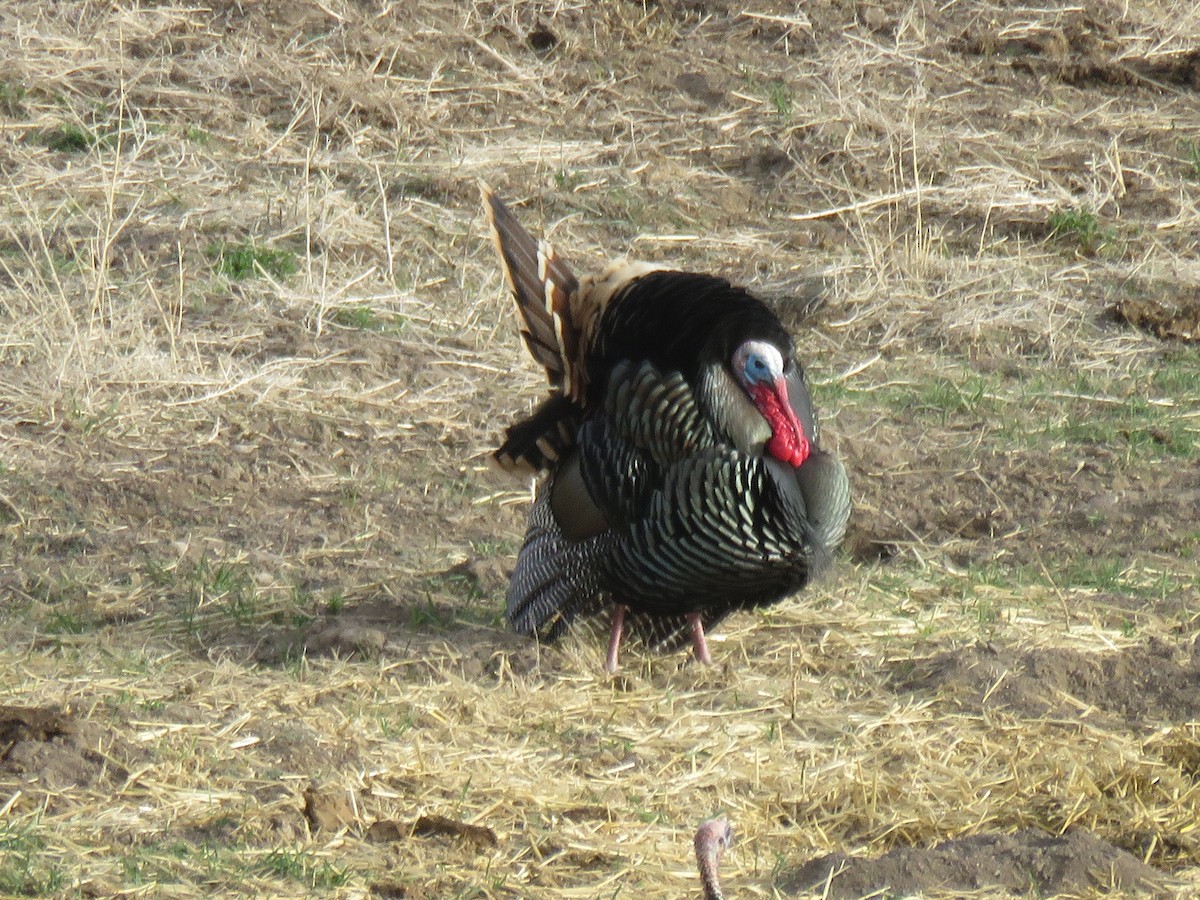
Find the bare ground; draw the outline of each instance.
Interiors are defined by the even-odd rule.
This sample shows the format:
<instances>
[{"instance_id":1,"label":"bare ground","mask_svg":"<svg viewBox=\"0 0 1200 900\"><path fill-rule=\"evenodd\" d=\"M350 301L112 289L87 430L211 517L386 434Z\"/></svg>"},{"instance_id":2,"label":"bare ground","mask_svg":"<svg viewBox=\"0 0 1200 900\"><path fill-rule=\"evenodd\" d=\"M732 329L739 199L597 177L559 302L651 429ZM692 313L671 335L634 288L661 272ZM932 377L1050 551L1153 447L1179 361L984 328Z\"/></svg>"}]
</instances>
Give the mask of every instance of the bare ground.
<instances>
[{"instance_id":1,"label":"bare ground","mask_svg":"<svg viewBox=\"0 0 1200 900\"><path fill-rule=\"evenodd\" d=\"M1200 537L1200 355L1195 347L1200 274L1200 17L1191 2L1010 4L609 2L597 4L11 4L0 13L0 319L4 320L0 490L0 893L55 896L243 894L420 897L660 897L696 894L689 836L702 817L726 810L739 834L724 871L731 896L1193 894L1200 881L1200 674L1196 654ZM715 671L634 651L619 677L603 677L595 636L544 649L505 633L499 611L529 492L486 468L495 434L543 389L521 351L476 207L475 178L489 179L583 268L617 252L727 273L770 296L800 337L824 413L825 434L851 467L857 512L836 574L806 596L724 628ZM236 275L223 259L251 244L259 267Z\"/></svg>"}]
</instances>

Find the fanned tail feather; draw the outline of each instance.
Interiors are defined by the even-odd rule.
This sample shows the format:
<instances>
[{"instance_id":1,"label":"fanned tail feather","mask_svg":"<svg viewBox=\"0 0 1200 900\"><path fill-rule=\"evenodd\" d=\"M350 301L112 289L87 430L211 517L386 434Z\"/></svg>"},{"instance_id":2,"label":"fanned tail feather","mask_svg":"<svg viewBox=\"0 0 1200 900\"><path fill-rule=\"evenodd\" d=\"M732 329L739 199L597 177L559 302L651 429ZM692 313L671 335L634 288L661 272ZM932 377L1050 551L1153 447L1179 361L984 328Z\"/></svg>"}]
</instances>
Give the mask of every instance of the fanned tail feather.
<instances>
[{"instance_id":1,"label":"fanned tail feather","mask_svg":"<svg viewBox=\"0 0 1200 900\"><path fill-rule=\"evenodd\" d=\"M527 418L517 422L507 428L501 446L492 456L502 470L513 473L536 474L556 464L575 445L575 425L578 409L573 402L561 395L554 395L546 400Z\"/></svg>"},{"instance_id":2,"label":"fanned tail feather","mask_svg":"<svg viewBox=\"0 0 1200 900\"><path fill-rule=\"evenodd\" d=\"M567 391L568 396L578 396L574 387L581 379L576 372L580 338L571 318L571 297L578 290L579 284L570 267L547 241L537 242L524 228L490 186L481 181L480 188L482 202L506 281L513 294L521 324L521 333L533 358L545 368L550 385Z\"/></svg>"}]
</instances>

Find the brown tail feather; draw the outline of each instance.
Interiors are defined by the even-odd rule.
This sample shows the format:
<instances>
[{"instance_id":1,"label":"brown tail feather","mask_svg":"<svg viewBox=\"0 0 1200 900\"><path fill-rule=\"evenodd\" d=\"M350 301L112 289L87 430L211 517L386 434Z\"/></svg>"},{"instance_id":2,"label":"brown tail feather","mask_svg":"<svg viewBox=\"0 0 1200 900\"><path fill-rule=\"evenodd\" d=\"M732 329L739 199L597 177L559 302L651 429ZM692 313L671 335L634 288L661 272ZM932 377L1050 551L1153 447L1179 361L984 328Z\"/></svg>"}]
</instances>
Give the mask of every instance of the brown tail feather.
<instances>
[{"instance_id":1,"label":"brown tail feather","mask_svg":"<svg viewBox=\"0 0 1200 900\"><path fill-rule=\"evenodd\" d=\"M571 321L570 304L571 296L578 288L578 282L568 265L546 241L536 242L489 186L480 182L481 198L507 283L513 293L521 323L521 332L532 357L545 368L551 385L562 388L565 381L567 394L573 396L573 374L579 350L579 335Z\"/></svg>"}]
</instances>

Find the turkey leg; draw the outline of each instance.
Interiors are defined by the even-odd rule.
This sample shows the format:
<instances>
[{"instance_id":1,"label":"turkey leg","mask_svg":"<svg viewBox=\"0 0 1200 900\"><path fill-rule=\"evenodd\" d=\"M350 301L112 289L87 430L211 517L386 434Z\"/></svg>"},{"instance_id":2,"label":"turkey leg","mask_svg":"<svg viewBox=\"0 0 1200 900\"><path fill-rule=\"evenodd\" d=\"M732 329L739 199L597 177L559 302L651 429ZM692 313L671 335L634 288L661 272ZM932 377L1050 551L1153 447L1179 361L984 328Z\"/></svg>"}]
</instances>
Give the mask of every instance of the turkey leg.
<instances>
[{"instance_id":1,"label":"turkey leg","mask_svg":"<svg viewBox=\"0 0 1200 900\"><path fill-rule=\"evenodd\" d=\"M697 611L686 615L691 628L695 659L703 665L712 666L713 662L708 647L701 616Z\"/></svg>"},{"instance_id":2,"label":"turkey leg","mask_svg":"<svg viewBox=\"0 0 1200 900\"><path fill-rule=\"evenodd\" d=\"M618 666L618 652L622 636L624 619L627 607L618 603L614 609L612 619L612 627L605 666L605 670L611 673L616 673Z\"/></svg>"}]
</instances>

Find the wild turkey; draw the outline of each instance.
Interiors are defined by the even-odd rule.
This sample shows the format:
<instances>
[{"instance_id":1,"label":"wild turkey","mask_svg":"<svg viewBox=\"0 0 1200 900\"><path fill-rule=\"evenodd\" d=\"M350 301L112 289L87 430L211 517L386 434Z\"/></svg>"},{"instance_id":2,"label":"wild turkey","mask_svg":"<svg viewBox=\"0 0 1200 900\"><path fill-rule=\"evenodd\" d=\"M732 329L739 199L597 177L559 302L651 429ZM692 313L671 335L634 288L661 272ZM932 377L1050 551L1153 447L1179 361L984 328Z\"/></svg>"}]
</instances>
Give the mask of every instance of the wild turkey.
<instances>
[{"instance_id":1,"label":"wild turkey","mask_svg":"<svg viewBox=\"0 0 1200 900\"><path fill-rule=\"evenodd\" d=\"M778 319L758 298L720 278L619 260L580 280L547 242L535 242L490 187L481 184L482 200L529 351L545 369L552 391L530 416L509 427L494 459L509 471L548 472L537 492L507 597L507 617L513 630L552 642L575 620L613 608L607 669L614 672L623 631L631 628L656 649L675 649L691 639L697 660L712 664L704 632L733 611L774 603L805 585L825 567L844 534L850 508L847 474L837 458L820 449L815 412L792 340Z\"/></svg>"},{"instance_id":2,"label":"wild turkey","mask_svg":"<svg viewBox=\"0 0 1200 900\"><path fill-rule=\"evenodd\" d=\"M726 816L722 815L705 821L698 828L694 838L694 848L703 892L704 900L725 900L719 881L719 866L724 853L732 843L733 833L731 825Z\"/></svg>"}]
</instances>

